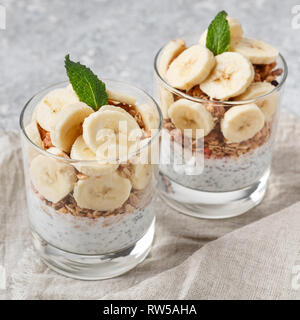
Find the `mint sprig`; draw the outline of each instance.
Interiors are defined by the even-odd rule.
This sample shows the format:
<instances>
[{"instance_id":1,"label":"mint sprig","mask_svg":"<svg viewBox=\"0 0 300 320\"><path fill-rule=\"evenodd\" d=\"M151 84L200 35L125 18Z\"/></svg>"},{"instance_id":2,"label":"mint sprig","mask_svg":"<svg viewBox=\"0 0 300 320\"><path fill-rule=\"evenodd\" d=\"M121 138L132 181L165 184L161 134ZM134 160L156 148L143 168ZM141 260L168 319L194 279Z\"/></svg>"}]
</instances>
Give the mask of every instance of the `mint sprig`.
<instances>
[{"instance_id":1,"label":"mint sprig","mask_svg":"<svg viewBox=\"0 0 300 320\"><path fill-rule=\"evenodd\" d=\"M74 62L70 60L69 53L65 58L65 68L71 84L79 99L81 101L85 103L91 107L96 111L102 106L108 104L108 97L105 84L87 67L83 65L78 62Z\"/></svg>"},{"instance_id":2,"label":"mint sprig","mask_svg":"<svg viewBox=\"0 0 300 320\"><path fill-rule=\"evenodd\" d=\"M226 18L228 14L224 11L220 11L216 16L209 26L208 29L206 40L206 47L211 51L212 51L215 56L229 50L230 38L230 29L229 24Z\"/></svg>"}]
</instances>

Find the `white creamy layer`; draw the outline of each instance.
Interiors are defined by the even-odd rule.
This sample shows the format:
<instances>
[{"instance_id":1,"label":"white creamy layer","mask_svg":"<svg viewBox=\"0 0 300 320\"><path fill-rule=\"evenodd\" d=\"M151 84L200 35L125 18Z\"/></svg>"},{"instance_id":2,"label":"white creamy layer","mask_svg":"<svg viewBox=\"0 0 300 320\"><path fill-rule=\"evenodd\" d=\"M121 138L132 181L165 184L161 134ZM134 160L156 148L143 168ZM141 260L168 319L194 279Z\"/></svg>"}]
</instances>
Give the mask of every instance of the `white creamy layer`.
<instances>
[{"instance_id":1,"label":"white creamy layer","mask_svg":"<svg viewBox=\"0 0 300 320\"><path fill-rule=\"evenodd\" d=\"M227 158L221 159L204 159L204 165L202 173L193 175L191 175L191 166L187 164L177 165L180 154L175 153L161 152L161 162L166 163L168 156L171 160L171 164L161 164L160 167L160 171L176 182L187 187L197 189L202 191L217 192L224 192L236 190L246 187L258 181L269 168L271 163L272 151L272 139L271 139L263 145L257 148L252 152L242 155L236 159Z\"/></svg>"},{"instance_id":2,"label":"white creamy layer","mask_svg":"<svg viewBox=\"0 0 300 320\"><path fill-rule=\"evenodd\" d=\"M133 244L139 240L146 233L154 218L154 214L152 209L151 204L142 210L137 210L132 213L120 214L115 216L101 217L95 219L91 219L83 217L76 217L70 214L57 213L54 209L46 205L31 191L29 191L29 217L33 230L39 234L46 242L63 250L80 254L104 254L120 250Z\"/></svg>"}]
</instances>

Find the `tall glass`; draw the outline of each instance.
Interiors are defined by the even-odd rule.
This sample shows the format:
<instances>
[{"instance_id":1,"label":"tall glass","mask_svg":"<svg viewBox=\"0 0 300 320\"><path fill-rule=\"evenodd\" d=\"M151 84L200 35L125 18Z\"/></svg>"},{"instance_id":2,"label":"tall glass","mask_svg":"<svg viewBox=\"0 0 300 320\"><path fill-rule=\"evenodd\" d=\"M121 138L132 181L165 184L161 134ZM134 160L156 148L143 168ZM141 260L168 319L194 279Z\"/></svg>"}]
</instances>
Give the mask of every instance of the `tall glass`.
<instances>
[{"instance_id":1,"label":"tall glass","mask_svg":"<svg viewBox=\"0 0 300 320\"><path fill-rule=\"evenodd\" d=\"M113 177L105 174L95 177L91 173L104 163L96 160L75 160L55 155L41 148L30 138L27 130L30 126L34 117L34 110L39 101L49 92L54 89L65 87L68 83L60 83L52 86L36 94L25 106L20 117L20 122L28 207L28 211L34 246L41 257L51 268L65 275L81 279L101 279L110 278L121 274L131 269L145 259L150 250L154 235L155 223L155 213L152 206L152 202L155 196L157 187L158 167L157 163L146 163L138 164L137 159L143 159L142 155L154 153L159 151L159 137L162 120L159 108L153 99L143 91L126 83L104 79L107 89L136 98L138 104L146 105L150 109L151 113L157 124L153 134L125 163L120 163L118 158L110 161L118 166ZM100 191L102 183L110 179L116 179L111 188L117 187L118 181L123 182L122 177L129 179L135 165L140 165L147 173L147 180L140 181L138 186L133 186L127 199L120 207L114 210L101 211L80 207L76 200L76 189L80 183L82 187L86 181L91 181L80 191L86 193L87 199L89 193ZM70 183L74 185L65 198L55 203L47 200L33 184L33 173L46 164L64 172L66 181L61 181L59 187Z\"/></svg>"},{"instance_id":2,"label":"tall glass","mask_svg":"<svg viewBox=\"0 0 300 320\"><path fill-rule=\"evenodd\" d=\"M277 86L269 93L250 100L236 101L217 101L209 100L202 96L199 87L186 93L171 86L164 80L158 68L163 47L156 55L154 65L154 81L155 95L163 113L162 148L160 169L159 190L161 197L172 207L183 213L196 217L212 219L233 217L241 214L249 210L261 202L265 193L270 172L272 153L283 89L287 74L287 66L283 57L279 55L276 67L283 70L282 74L273 83ZM250 139L237 143L229 143L222 134L220 127L224 115L230 108L244 105L254 103L258 106L270 107L274 111L269 117L265 117L263 128ZM202 105L211 113L215 122L215 127L209 134L197 140L193 138L188 143L184 143L184 138L182 133L172 122L169 116L168 111L171 105L182 98ZM197 162L203 165L196 170L191 169L191 164ZM188 157L182 156L187 150ZM262 72L258 66L256 72Z\"/></svg>"}]
</instances>

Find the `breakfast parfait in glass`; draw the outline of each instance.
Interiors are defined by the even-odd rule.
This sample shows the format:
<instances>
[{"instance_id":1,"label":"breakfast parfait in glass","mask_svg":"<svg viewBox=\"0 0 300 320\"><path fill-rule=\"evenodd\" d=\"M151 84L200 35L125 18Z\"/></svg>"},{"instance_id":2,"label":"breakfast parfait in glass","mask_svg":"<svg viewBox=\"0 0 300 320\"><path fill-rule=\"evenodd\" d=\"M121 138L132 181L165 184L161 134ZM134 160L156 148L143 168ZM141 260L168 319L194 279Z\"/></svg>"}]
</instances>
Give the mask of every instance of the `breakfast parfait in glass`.
<instances>
[{"instance_id":1,"label":"breakfast parfait in glass","mask_svg":"<svg viewBox=\"0 0 300 320\"><path fill-rule=\"evenodd\" d=\"M159 51L155 60L155 87L157 91L157 97L163 116L162 150L166 150L161 155L159 188L162 197L173 207L184 213L198 217L211 218L223 218L235 216L246 212L261 201L265 192L270 170L272 151L282 90L287 74L287 67L285 61L276 48L263 41L245 37L241 25L237 19L228 17L226 11L221 11L201 35L198 43L188 46L183 39L172 40ZM201 164L196 168L195 163Z\"/></svg>"},{"instance_id":2,"label":"breakfast parfait in glass","mask_svg":"<svg viewBox=\"0 0 300 320\"><path fill-rule=\"evenodd\" d=\"M161 123L160 111L153 99L143 91L125 83L109 80L102 81L89 69L79 63L72 62L67 55L65 62L67 73L70 81L55 85L40 92L28 102L22 112L20 120L28 203L28 211L35 247L43 260L53 269L68 276L83 279L100 279L109 278L124 273L142 261L148 254L153 239L155 216L152 205L156 189L158 169L159 136Z\"/></svg>"}]
</instances>

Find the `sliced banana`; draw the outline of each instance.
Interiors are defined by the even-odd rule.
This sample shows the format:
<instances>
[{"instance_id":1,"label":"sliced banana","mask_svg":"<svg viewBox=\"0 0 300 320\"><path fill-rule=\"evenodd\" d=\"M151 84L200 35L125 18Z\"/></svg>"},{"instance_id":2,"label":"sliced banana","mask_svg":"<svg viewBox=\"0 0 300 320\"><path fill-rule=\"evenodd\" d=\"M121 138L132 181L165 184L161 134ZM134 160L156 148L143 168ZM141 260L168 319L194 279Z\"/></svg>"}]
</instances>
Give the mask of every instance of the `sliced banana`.
<instances>
[{"instance_id":1,"label":"sliced banana","mask_svg":"<svg viewBox=\"0 0 300 320\"><path fill-rule=\"evenodd\" d=\"M245 91L254 79L254 69L252 65L249 60L242 55L238 53L234 52L226 52L216 56L216 65L214 69L207 79L202 83L200 85L201 90L207 94L211 98L222 100L237 96Z\"/></svg>"},{"instance_id":2,"label":"sliced banana","mask_svg":"<svg viewBox=\"0 0 300 320\"><path fill-rule=\"evenodd\" d=\"M243 31L240 23L238 20L238 19L231 17L227 17L227 20L229 24L230 32L230 45L232 45L236 43L241 40L243 35ZM199 43L204 46L206 46L207 29L202 34L199 40Z\"/></svg>"},{"instance_id":3,"label":"sliced banana","mask_svg":"<svg viewBox=\"0 0 300 320\"><path fill-rule=\"evenodd\" d=\"M206 29L201 35L199 41L198 41L200 45L204 46L205 48L206 46L206 42L207 34L208 30Z\"/></svg>"},{"instance_id":4,"label":"sliced banana","mask_svg":"<svg viewBox=\"0 0 300 320\"><path fill-rule=\"evenodd\" d=\"M147 187L151 180L152 174L152 165L150 164L136 164L134 165L133 166L133 174L130 178L132 185L133 188L139 190L145 189Z\"/></svg>"},{"instance_id":5,"label":"sliced banana","mask_svg":"<svg viewBox=\"0 0 300 320\"><path fill-rule=\"evenodd\" d=\"M83 138L88 147L96 154L96 157L102 159L115 158L127 156L125 153L129 150L130 146L136 142L136 140L142 136L142 131L136 121L132 117L130 118L128 114L118 111L107 110L103 111L100 110L92 114L86 118L83 124Z\"/></svg>"},{"instance_id":6,"label":"sliced banana","mask_svg":"<svg viewBox=\"0 0 300 320\"><path fill-rule=\"evenodd\" d=\"M135 107L137 111L141 114L144 125L146 130L157 129L159 126L159 113L154 110L147 104L137 104Z\"/></svg>"},{"instance_id":7,"label":"sliced banana","mask_svg":"<svg viewBox=\"0 0 300 320\"><path fill-rule=\"evenodd\" d=\"M189 90L189 89L205 80L213 68L215 64L215 58L212 52L205 47L198 45L193 45L187 49L182 52L178 57L173 60L168 69L166 75L167 82L172 86L179 89Z\"/></svg>"},{"instance_id":8,"label":"sliced banana","mask_svg":"<svg viewBox=\"0 0 300 320\"><path fill-rule=\"evenodd\" d=\"M229 24L230 30L230 44L235 43L241 40L243 36L243 32L242 27L238 19L233 17L227 17L227 20Z\"/></svg>"},{"instance_id":9,"label":"sliced banana","mask_svg":"<svg viewBox=\"0 0 300 320\"><path fill-rule=\"evenodd\" d=\"M61 116L60 112L65 105L73 104L79 102L79 100L76 94L70 86L65 87L67 88L62 88L56 89L48 93L39 103L36 108L36 119L39 124L44 130L49 131L53 130Z\"/></svg>"},{"instance_id":10,"label":"sliced banana","mask_svg":"<svg viewBox=\"0 0 300 320\"><path fill-rule=\"evenodd\" d=\"M25 131L29 139L37 146L43 149L43 146L40 134L38 129L37 124L34 120L30 124L25 127ZM25 144L27 145L26 148L27 159L30 163L31 161L31 160L40 154L34 147L29 144Z\"/></svg>"},{"instance_id":11,"label":"sliced banana","mask_svg":"<svg viewBox=\"0 0 300 320\"><path fill-rule=\"evenodd\" d=\"M53 158L48 157L43 155L40 155L32 160L30 167L30 175L32 183L36 190L49 201L55 203L59 201L69 194L73 190L76 179L75 169L71 166Z\"/></svg>"},{"instance_id":12,"label":"sliced banana","mask_svg":"<svg viewBox=\"0 0 300 320\"><path fill-rule=\"evenodd\" d=\"M79 162L73 164L78 171L88 176L100 176L111 173L118 168L118 164L97 160L95 153L87 146L81 134L75 141L72 147L70 154L70 158L77 160L87 160L92 162Z\"/></svg>"},{"instance_id":13,"label":"sliced banana","mask_svg":"<svg viewBox=\"0 0 300 320\"><path fill-rule=\"evenodd\" d=\"M170 64L174 58L175 58L182 52L186 49L186 46L184 40L179 38L180 39L172 40L163 48L162 54L161 52L160 57L158 65L158 71L161 76L165 81L166 79L166 73Z\"/></svg>"},{"instance_id":14,"label":"sliced banana","mask_svg":"<svg viewBox=\"0 0 300 320\"><path fill-rule=\"evenodd\" d=\"M69 159L69 157L66 153L59 149L55 147L50 147L52 148L47 149L47 152L51 152L50 153L55 155L55 156L64 158Z\"/></svg>"},{"instance_id":15,"label":"sliced banana","mask_svg":"<svg viewBox=\"0 0 300 320\"><path fill-rule=\"evenodd\" d=\"M244 100L248 100L253 99L267 94L269 95L264 98L258 99L256 103L263 113L267 121L270 120L277 110L278 105L279 103L279 99L278 92L274 91L272 94L268 94L276 87L274 86L268 82L253 82L243 94L233 99L239 101Z\"/></svg>"},{"instance_id":16,"label":"sliced banana","mask_svg":"<svg viewBox=\"0 0 300 320\"><path fill-rule=\"evenodd\" d=\"M106 105L102 106L99 110L99 112L107 111L107 110L111 111L115 111L123 113L129 120L130 121L135 121L134 117L124 109L120 107L111 105Z\"/></svg>"},{"instance_id":17,"label":"sliced banana","mask_svg":"<svg viewBox=\"0 0 300 320\"><path fill-rule=\"evenodd\" d=\"M231 108L226 112L224 117L221 121L221 130L228 143L239 143L246 140L250 139L259 131L263 128L264 124L264 114L256 104L253 103L249 104L237 106Z\"/></svg>"},{"instance_id":18,"label":"sliced banana","mask_svg":"<svg viewBox=\"0 0 300 320\"><path fill-rule=\"evenodd\" d=\"M278 50L273 47L270 45L262 41L254 39L246 38L242 38L240 41L231 46L231 50L237 52L241 54L247 58L254 64L269 64L275 61L279 54Z\"/></svg>"},{"instance_id":19,"label":"sliced banana","mask_svg":"<svg viewBox=\"0 0 300 320\"><path fill-rule=\"evenodd\" d=\"M158 82L158 90L160 106L163 117L164 118L168 118L168 110L170 106L170 105L174 103L174 94L169 91L161 85Z\"/></svg>"},{"instance_id":20,"label":"sliced banana","mask_svg":"<svg viewBox=\"0 0 300 320\"><path fill-rule=\"evenodd\" d=\"M40 134L38 129L37 124L35 121L33 121L28 125L26 126L25 131L29 139L36 145L41 148L43 147L43 146Z\"/></svg>"},{"instance_id":21,"label":"sliced banana","mask_svg":"<svg viewBox=\"0 0 300 320\"><path fill-rule=\"evenodd\" d=\"M106 90L108 95L108 98L113 101L118 102L122 102L120 103L131 105L135 105L136 101L136 98L122 93L120 92L113 91L109 90Z\"/></svg>"},{"instance_id":22,"label":"sliced banana","mask_svg":"<svg viewBox=\"0 0 300 320\"><path fill-rule=\"evenodd\" d=\"M66 152L70 152L72 145L76 139L82 132L82 126L84 119L94 112L93 109L88 106L85 103L79 102L78 103L65 106L63 112L60 114L60 118L57 123L54 130L50 131L50 137L53 145Z\"/></svg>"},{"instance_id":23,"label":"sliced banana","mask_svg":"<svg viewBox=\"0 0 300 320\"><path fill-rule=\"evenodd\" d=\"M185 129L192 129L192 134L193 138L196 138L196 129L204 129L204 137L211 132L215 125L215 123L211 114L202 104L198 103L185 99L180 99L171 105L168 112L169 116L176 127L179 128L183 133Z\"/></svg>"},{"instance_id":24,"label":"sliced banana","mask_svg":"<svg viewBox=\"0 0 300 320\"><path fill-rule=\"evenodd\" d=\"M79 180L75 186L73 195L77 203L81 208L85 208L95 210L103 211L114 210L121 207L124 203L129 197L131 190L132 186L129 180L120 176L115 172L111 173L111 174L99 177L91 177L85 180Z\"/></svg>"},{"instance_id":25,"label":"sliced banana","mask_svg":"<svg viewBox=\"0 0 300 320\"><path fill-rule=\"evenodd\" d=\"M31 122L37 122L37 110L38 110L37 106L36 106L33 111L31 120L33 121Z\"/></svg>"}]
</instances>

